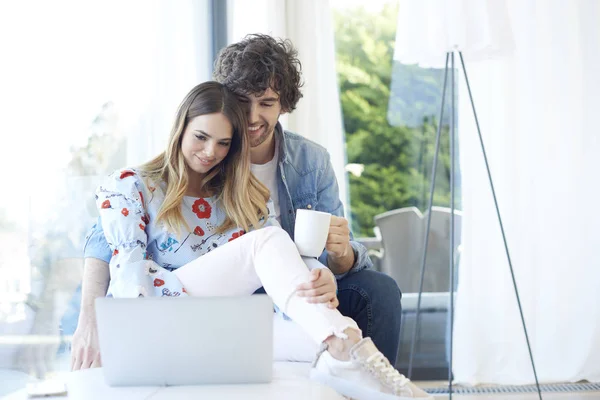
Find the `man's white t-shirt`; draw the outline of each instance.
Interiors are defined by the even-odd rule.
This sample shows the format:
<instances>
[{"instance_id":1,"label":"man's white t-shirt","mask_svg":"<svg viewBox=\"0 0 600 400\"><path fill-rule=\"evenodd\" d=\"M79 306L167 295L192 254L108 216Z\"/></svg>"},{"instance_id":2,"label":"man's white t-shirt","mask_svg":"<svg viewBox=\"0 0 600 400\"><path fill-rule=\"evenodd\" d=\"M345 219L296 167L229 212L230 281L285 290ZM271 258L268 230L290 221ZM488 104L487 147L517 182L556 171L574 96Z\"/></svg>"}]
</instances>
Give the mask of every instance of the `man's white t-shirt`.
<instances>
[{"instance_id":1,"label":"man's white t-shirt","mask_svg":"<svg viewBox=\"0 0 600 400\"><path fill-rule=\"evenodd\" d=\"M279 145L276 143L274 156L272 160L264 164L251 164L251 171L259 181L265 185L270 190L277 221L281 224L280 213L280 207L278 193L277 174Z\"/></svg>"}]
</instances>

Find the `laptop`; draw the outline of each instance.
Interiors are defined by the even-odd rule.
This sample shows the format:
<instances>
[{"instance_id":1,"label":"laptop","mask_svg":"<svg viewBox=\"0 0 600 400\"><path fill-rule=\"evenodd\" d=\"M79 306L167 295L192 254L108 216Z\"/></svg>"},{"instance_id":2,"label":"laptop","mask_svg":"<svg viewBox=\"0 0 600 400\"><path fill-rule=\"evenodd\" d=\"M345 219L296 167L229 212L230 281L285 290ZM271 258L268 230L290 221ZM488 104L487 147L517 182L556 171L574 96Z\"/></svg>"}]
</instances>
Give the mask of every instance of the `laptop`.
<instances>
[{"instance_id":1,"label":"laptop","mask_svg":"<svg viewBox=\"0 0 600 400\"><path fill-rule=\"evenodd\" d=\"M111 386L158 386L212 384L268 383L272 380L273 364L273 303L266 294L240 297L152 297L127 299L105 298L96 298L96 312L102 365L106 383Z\"/></svg>"}]
</instances>

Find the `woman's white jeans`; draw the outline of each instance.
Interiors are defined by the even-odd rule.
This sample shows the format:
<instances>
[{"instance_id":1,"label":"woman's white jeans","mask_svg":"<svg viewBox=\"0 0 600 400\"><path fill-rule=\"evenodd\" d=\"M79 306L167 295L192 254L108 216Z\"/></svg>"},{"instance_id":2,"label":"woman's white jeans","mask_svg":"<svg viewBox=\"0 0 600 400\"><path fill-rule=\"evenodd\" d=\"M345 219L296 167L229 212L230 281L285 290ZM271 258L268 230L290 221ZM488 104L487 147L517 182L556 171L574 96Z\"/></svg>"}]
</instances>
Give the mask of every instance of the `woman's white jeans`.
<instances>
[{"instance_id":1,"label":"woman's white jeans","mask_svg":"<svg viewBox=\"0 0 600 400\"><path fill-rule=\"evenodd\" d=\"M297 323L319 344L332 335L345 339L344 329L351 328L360 331L355 321L342 315L338 310L328 308L326 304L309 304L307 300L296 295L296 288L299 284L309 281L310 271L300 256L294 243L283 229L276 227L266 227L246 234L206 254L174 271L190 296L231 296L250 295L262 286L279 308Z\"/></svg>"}]
</instances>

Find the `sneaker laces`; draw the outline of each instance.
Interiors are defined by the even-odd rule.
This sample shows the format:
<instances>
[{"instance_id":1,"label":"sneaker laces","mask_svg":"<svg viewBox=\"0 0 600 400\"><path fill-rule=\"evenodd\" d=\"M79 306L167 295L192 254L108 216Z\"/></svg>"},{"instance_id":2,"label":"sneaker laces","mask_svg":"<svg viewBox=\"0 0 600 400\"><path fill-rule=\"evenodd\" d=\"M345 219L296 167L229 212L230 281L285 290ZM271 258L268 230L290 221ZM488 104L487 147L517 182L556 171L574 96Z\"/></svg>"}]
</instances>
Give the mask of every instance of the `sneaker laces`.
<instances>
[{"instance_id":1,"label":"sneaker laces","mask_svg":"<svg viewBox=\"0 0 600 400\"><path fill-rule=\"evenodd\" d=\"M385 356L381 352L377 352L369 356L365 361L365 366L370 373L385 381L389 385L390 385L395 392L399 392L411 381L393 367Z\"/></svg>"}]
</instances>

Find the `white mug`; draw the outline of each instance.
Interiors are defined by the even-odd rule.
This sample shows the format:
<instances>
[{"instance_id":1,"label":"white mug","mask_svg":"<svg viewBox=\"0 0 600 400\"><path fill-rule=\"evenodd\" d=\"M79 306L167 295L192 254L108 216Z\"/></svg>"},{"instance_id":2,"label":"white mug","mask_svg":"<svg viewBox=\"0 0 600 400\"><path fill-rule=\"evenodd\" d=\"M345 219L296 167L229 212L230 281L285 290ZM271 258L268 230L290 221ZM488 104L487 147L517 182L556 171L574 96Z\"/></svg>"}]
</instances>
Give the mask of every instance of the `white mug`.
<instances>
[{"instance_id":1,"label":"white mug","mask_svg":"<svg viewBox=\"0 0 600 400\"><path fill-rule=\"evenodd\" d=\"M325 247L329 230L331 215L330 213L323 212L304 209L298 209L296 212L296 219L294 232L295 242L301 256L312 257L319 257L323 251Z\"/></svg>"}]
</instances>

